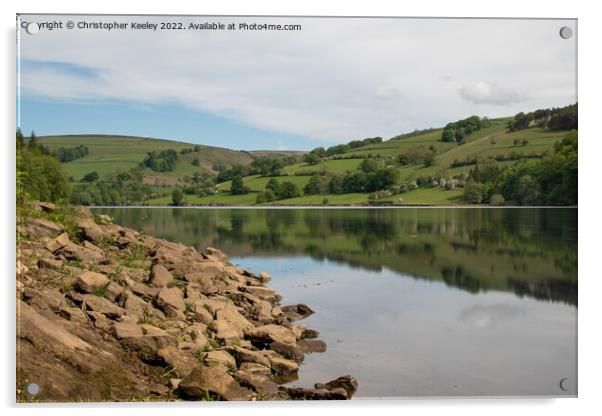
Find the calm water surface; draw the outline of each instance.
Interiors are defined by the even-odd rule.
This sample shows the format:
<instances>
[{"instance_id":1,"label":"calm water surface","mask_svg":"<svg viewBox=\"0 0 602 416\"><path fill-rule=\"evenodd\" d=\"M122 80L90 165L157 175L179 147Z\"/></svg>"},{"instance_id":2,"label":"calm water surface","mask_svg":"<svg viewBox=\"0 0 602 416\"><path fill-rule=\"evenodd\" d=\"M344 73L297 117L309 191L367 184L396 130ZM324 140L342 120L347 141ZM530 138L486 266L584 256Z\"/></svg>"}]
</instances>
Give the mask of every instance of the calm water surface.
<instances>
[{"instance_id":1,"label":"calm water surface","mask_svg":"<svg viewBox=\"0 0 602 416\"><path fill-rule=\"evenodd\" d=\"M283 295L283 304L303 302L317 312L301 323L320 331L328 346L328 352L308 355L293 385L307 386L345 374L353 374L359 381L358 397L481 395L575 395L577 390L577 209L466 209L411 208L407 209L232 209L104 208L95 211L112 215L118 223L202 249L209 245L225 250L232 262L256 272L267 271L274 277L269 285Z\"/></svg>"}]
</instances>

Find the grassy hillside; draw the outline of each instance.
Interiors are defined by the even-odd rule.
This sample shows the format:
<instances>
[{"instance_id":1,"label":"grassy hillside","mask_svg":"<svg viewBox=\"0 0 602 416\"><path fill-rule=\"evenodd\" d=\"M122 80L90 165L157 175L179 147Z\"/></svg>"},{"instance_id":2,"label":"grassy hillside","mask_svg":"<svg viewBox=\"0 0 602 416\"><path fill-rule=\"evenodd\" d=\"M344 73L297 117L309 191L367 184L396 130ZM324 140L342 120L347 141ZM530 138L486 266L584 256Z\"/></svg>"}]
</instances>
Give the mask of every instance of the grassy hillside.
<instances>
[{"instance_id":1,"label":"grassy hillside","mask_svg":"<svg viewBox=\"0 0 602 416\"><path fill-rule=\"evenodd\" d=\"M67 173L78 181L88 172L96 171L101 177L121 171L126 171L139 165L144 159L148 152L172 149L178 151L196 146L193 144L177 141L141 137L123 136L85 135L71 135L67 136L46 136L38 138L41 144L53 151L59 148L69 148L81 145L88 147L89 152L88 156L62 164ZM179 178L202 171L214 174L213 165L218 164L229 166L238 164L243 165L249 165L255 154L260 157L287 155L301 152L260 151L254 152L240 151L210 146L200 145L200 151L179 155L179 160L174 170L170 172L155 172L147 168L143 171L146 182L150 184L165 184L172 185L177 183ZM191 162L195 159L199 159L199 166L194 166Z\"/></svg>"},{"instance_id":2,"label":"grassy hillside","mask_svg":"<svg viewBox=\"0 0 602 416\"><path fill-rule=\"evenodd\" d=\"M555 147L567 134L568 130L550 130L548 124L554 118L542 113L536 117L530 116L544 110L533 113L520 113L513 117L486 120L475 116L447 124L444 128L430 129L397 136L384 141L379 137L353 141L326 149L318 148L310 152L244 151L174 141L139 137L90 135L41 137L38 141L52 152L84 146L87 153L62 164L78 193L76 202L84 204L121 204L170 205L174 199L172 193L181 190L178 202L187 205L369 205L452 205L486 202L493 196L492 184L505 168L542 160L555 153ZM551 192L547 183L532 183L533 168L516 176L530 179L531 205L543 199L542 193ZM274 188L271 196L266 197L266 185L271 181L297 191L282 193ZM488 170L490 176L475 180L469 173L477 167ZM158 162L141 165L150 152L156 152ZM174 160L161 159L160 151L172 150ZM467 186L474 186L472 190L488 197L468 197ZM120 178L116 175L123 172L134 172L134 177ZM98 179L83 178L91 172L98 172ZM311 180L314 191L303 192ZM576 107L568 106L569 111L573 111L576 118ZM518 198L505 196L515 204ZM565 163L563 156L554 163ZM563 165L565 173L573 168ZM558 170L549 163L547 169ZM555 189L567 193L569 188ZM231 178L238 179L233 187Z\"/></svg>"}]
</instances>

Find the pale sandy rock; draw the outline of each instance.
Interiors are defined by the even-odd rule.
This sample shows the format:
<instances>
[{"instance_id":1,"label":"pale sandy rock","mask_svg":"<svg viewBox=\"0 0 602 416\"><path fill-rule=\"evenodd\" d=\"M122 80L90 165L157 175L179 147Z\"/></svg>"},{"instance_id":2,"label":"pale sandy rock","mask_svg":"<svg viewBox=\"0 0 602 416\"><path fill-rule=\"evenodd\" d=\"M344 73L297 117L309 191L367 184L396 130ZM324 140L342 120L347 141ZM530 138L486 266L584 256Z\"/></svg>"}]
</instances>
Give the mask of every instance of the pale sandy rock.
<instances>
[{"instance_id":1,"label":"pale sandy rock","mask_svg":"<svg viewBox=\"0 0 602 416\"><path fill-rule=\"evenodd\" d=\"M110 280L103 274L91 271L86 271L77 276L77 287L82 291L88 293L94 292L104 286L109 284Z\"/></svg>"},{"instance_id":2,"label":"pale sandy rock","mask_svg":"<svg viewBox=\"0 0 602 416\"><path fill-rule=\"evenodd\" d=\"M295 344L296 340L296 337L292 330L278 325L269 324L267 325L259 326L249 330L246 332L247 337L253 340L270 343L276 341L288 344Z\"/></svg>"},{"instance_id":3,"label":"pale sandy rock","mask_svg":"<svg viewBox=\"0 0 602 416\"><path fill-rule=\"evenodd\" d=\"M201 366L196 368L186 377L180 381L178 389L184 396L193 399L204 399L206 392L216 395L227 401L238 400L251 400L254 396L251 391L240 386L228 373L226 368L220 365L215 366Z\"/></svg>"},{"instance_id":4,"label":"pale sandy rock","mask_svg":"<svg viewBox=\"0 0 602 416\"><path fill-rule=\"evenodd\" d=\"M170 288L162 288L159 292L156 299L156 304L165 314L169 318L183 319L185 307L184 299L180 289L176 287Z\"/></svg>"},{"instance_id":5,"label":"pale sandy rock","mask_svg":"<svg viewBox=\"0 0 602 416\"><path fill-rule=\"evenodd\" d=\"M149 280L149 284L155 287L159 288L168 287L174 280L172 274L168 271L166 267L160 264L156 264L152 266L150 275Z\"/></svg>"},{"instance_id":6,"label":"pale sandy rock","mask_svg":"<svg viewBox=\"0 0 602 416\"><path fill-rule=\"evenodd\" d=\"M236 362L234 358L227 352L223 350L217 350L213 351L206 352L205 358L208 362L212 362L219 363L223 365L228 368L236 367Z\"/></svg>"}]
</instances>

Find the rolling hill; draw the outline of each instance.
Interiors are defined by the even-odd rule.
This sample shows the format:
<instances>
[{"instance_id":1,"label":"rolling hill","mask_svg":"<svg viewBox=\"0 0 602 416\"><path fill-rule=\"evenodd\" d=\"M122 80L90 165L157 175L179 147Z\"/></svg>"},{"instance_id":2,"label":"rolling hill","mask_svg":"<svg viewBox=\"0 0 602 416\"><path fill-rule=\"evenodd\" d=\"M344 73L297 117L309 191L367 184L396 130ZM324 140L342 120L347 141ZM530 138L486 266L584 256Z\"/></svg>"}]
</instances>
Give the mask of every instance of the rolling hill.
<instances>
[{"instance_id":1,"label":"rolling hill","mask_svg":"<svg viewBox=\"0 0 602 416\"><path fill-rule=\"evenodd\" d=\"M83 145L89 150L85 156L62 164L76 187L83 187L82 178L90 172L97 172L101 181L115 185L115 175L137 167L143 183L149 186L141 205L169 205L172 201L172 191L177 187L185 191L183 203L190 205L256 205L258 193L264 191L269 181L274 178L281 183L290 182L300 190L300 195L264 203L276 205L366 205L371 203L368 191L323 192L304 195L303 189L315 175L331 178L338 176L342 178L359 171L364 160L373 159L383 169L395 169L396 184L420 184L416 190L412 188L391 199L395 204L424 205L452 205L465 204L462 186L434 186L437 181L463 181L474 167L493 162L501 169L526 159L540 159L553 153L555 144L566 136L567 130L551 130L532 120L515 132L508 128L518 116L479 121L479 127L460 139L441 140L445 130L471 118L448 124L445 128L430 129L397 136L385 141L379 138L365 139L334 153L327 152L311 163L303 161L307 152L296 151L245 151L153 138L125 136L86 135L40 137L39 142L51 151ZM204 173L212 176L237 166L244 167L240 174L246 192L232 194L232 181L226 180L216 185L210 193L190 190L199 184L190 180L193 175ZM159 171L140 166L149 152L158 152L173 149L177 154L177 161L171 170ZM253 160L266 159L290 159L287 163L270 174L248 174ZM422 155L409 162L401 162L412 155ZM291 164L290 155L298 162Z\"/></svg>"},{"instance_id":2,"label":"rolling hill","mask_svg":"<svg viewBox=\"0 0 602 416\"><path fill-rule=\"evenodd\" d=\"M302 156L303 152L270 151L240 151L217 147L202 145L197 145L184 142L143 137L98 135L68 135L64 136L43 136L38 138L40 142L52 152L60 148L70 148L80 145L86 146L90 153L84 157L62 164L69 176L78 181L89 172L96 171L101 177L137 167L144 159L148 152L172 149L179 151L197 146L201 150L181 155L174 171L169 172L156 172L146 168L143 172L146 183L157 185L175 185L181 177L192 174L196 171L202 171L215 174L214 165L219 164L227 166L250 164L254 157L279 157L298 154ZM194 166L191 162L195 159L199 159L199 166Z\"/></svg>"}]
</instances>

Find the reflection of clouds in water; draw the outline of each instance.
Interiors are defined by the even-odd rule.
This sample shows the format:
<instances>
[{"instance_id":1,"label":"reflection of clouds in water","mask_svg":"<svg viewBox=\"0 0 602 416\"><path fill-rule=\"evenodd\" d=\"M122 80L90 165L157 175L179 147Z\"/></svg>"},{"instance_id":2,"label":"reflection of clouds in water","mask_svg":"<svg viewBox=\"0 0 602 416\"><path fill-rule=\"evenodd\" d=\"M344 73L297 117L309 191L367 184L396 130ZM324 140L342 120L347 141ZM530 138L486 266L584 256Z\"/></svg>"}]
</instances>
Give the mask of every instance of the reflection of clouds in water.
<instances>
[{"instance_id":1,"label":"reflection of clouds in water","mask_svg":"<svg viewBox=\"0 0 602 416\"><path fill-rule=\"evenodd\" d=\"M401 317L401 315L398 310L394 309L390 309L389 308L385 309L382 309L378 311L375 315L376 320L380 322L384 322L386 323L399 321Z\"/></svg>"},{"instance_id":2,"label":"reflection of clouds in water","mask_svg":"<svg viewBox=\"0 0 602 416\"><path fill-rule=\"evenodd\" d=\"M462 322L472 324L480 328L492 327L504 322L515 319L520 316L525 314L525 310L519 307L502 304L496 304L492 305L475 305L465 309L460 313L459 318Z\"/></svg>"}]
</instances>

